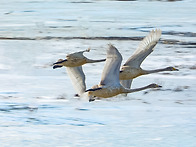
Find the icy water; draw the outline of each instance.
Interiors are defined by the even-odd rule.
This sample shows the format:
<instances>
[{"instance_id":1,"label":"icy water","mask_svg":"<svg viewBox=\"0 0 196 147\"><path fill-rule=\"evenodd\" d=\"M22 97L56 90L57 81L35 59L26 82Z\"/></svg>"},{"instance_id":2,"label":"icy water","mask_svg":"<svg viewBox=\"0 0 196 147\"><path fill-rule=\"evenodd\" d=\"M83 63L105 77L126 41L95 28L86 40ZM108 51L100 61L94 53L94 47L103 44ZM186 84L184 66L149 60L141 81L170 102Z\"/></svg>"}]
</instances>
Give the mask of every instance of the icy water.
<instances>
[{"instance_id":1,"label":"icy water","mask_svg":"<svg viewBox=\"0 0 196 147\"><path fill-rule=\"evenodd\" d=\"M27 146L63 146L99 146L153 147L196 147L196 142L196 61L196 0L176 1L171 2L143 0L137 1L68 0L0 0L0 6L0 119L0 146L4 147ZM75 92L64 68L53 70L51 65L60 58L65 58L66 54L91 48L91 52L84 54L88 57L95 59L105 58L108 43L114 44L119 50L123 57L123 63L129 58L136 48L140 40L151 30L159 27L162 31L162 37L155 50L142 64L143 69L153 69L171 66L178 68L179 72L166 72L143 76L134 80L132 87L140 87L154 82L164 86L158 90L148 90L130 94L126 97L120 96L103 100L99 100L89 103L74 97ZM88 88L99 83L104 63L83 65L86 76L86 83Z\"/></svg>"}]
</instances>

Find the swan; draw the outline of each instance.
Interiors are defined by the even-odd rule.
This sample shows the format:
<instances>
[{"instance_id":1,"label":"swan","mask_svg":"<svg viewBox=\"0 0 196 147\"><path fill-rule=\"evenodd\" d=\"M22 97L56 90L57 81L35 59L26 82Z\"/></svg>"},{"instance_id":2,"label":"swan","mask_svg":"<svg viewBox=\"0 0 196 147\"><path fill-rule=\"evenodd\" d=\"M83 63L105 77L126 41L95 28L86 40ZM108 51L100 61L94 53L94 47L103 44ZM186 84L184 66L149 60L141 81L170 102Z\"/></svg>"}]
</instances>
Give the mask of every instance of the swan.
<instances>
[{"instance_id":1,"label":"swan","mask_svg":"<svg viewBox=\"0 0 196 147\"><path fill-rule=\"evenodd\" d=\"M84 56L83 54L84 52L88 52L91 50L89 49L82 51L73 53L66 56L68 58L64 60L63 59L59 59L56 63L53 64L53 69L60 68L64 66L65 67L69 77L70 77L71 81L72 84L75 90L79 96L82 96L85 92L86 90L85 75L83 71L82 65L88 63L102 62L106 60L107 59L95 60L89 59Z\"/></svg>"},{"instance_id":2,"label":"swan","mask_svg":"<svg viewBox=\"0 0 196 147\"><path fill-rule=\"evenodd\" d=\"M129 58L121 68L120 70L120 74L119 79L120 77L120 83L126 88L130 88L131 86L132 80L137 77L143 75L160 72L165 71L177 71L179 70L175 68L170 66L165 68L153 70L145 70L140 67L140 66L144 60L148 55L154 51L154 48L158 42L161 36L161 30L159 29L155 29L157 30L152 30L140 43L138 47L131 57Z\"/></svg>"},{"instance_id":3,"label":"swan","mask_svg":"<svg viewBox=\"0 0 196 147\"><path fill-rule=\"evenodd\" d=\"M162 87L156 84L151 84L147 86L139 88L133 89L128 89L123 87L120 83L119 77L120 71L119 73L122 60L122 57L118 50L113 45L109 44L109 47L107 51L107 56L105 65L103 70L102 75L101 81L99 85L94 86L94 88L89 89L84 92L87 92L88 96L93 96L102 98L106 98L115 96L119 94L126 93L130 93L140 91L149 88L155 88Z\"/></svg>"},{"instance_id":4,"label":"swan","mask_svg":"<svg viewBox=\"0 0 196 147\"><path fill-rule=\"evenodd\" d=\"M62 60L64 59L59 59L56 63L52 64L54 65L53 68L56 69L54 68L59 68L63 66L70 67L77 67L83 65L87 63L91 63L102 62L106 60L107 59L95 60L89 59L82 54L85 52L89 52L90 50L90 48L89 48L86 50L77 52L70 54L69 53L66 57L66 59Z\"/></svg>"}]
</instances>

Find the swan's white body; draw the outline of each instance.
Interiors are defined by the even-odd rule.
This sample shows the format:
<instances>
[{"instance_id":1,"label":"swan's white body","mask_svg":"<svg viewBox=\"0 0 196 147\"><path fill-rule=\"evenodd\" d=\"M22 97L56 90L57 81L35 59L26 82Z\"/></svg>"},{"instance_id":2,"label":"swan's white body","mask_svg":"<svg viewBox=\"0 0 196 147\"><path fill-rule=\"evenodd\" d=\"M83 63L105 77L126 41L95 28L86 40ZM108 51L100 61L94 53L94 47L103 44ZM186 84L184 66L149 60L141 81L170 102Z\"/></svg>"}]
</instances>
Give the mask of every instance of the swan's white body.
<instances>
[{"instance_id":1,"label":"swan's white body","mask_svg":"<svg viewBox=\"0 0 196 147\"><path fill-rule=\"evenodd\" d=\"M70 54L67 55L65 60L61 59L60 59L55 63L53 64L55 65L54 68L57 67L63 67L61 66L70 67L76 67L81 66L87 63L91 63L102 62L106 60L107 59L95 60L89 59L83 55L84 52L88 52L91 50L89 49L83 51L77 52Z\"/></svg>"}]
</instances>

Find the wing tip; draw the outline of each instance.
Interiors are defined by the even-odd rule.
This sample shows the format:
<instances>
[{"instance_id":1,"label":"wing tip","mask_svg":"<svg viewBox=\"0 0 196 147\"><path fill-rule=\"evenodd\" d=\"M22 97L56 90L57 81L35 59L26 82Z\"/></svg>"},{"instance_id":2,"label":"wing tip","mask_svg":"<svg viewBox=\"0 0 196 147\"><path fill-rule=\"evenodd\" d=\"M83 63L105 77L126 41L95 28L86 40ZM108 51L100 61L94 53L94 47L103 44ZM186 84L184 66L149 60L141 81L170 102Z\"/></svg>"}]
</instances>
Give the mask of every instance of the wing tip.
<instances>
[{"instance_id":1,"label":"wing tip","mask_svg":"<svg viewBox=\"0 0 196 147\"><path fill-rule=\"evenodd\" d=\"M149 35L145 36L147 37L149 36L153 39L151 40L157 40L157 42L160 38L162 33L161 29L156 29L158 28L151 30L149 34Z\"/></svg>"},{"instance_id":2,"label":"wing tip","mask_svg":"<svg viewBox=\"0 0 196 147\"><path fill-rule=\"evenodd\" d=\"M154 29L150 31L149 34L145 37L144 38L139 45L138 49L139 48L144 48L150 45L151 44L152 45L157 43L161 37L162 32L161 29ZM151 49L154 50L154 48Z\"/></svg>"},{"instance_id":3,"label":"wing tip","mask_svg":"<svg viewBox=\"0 0 196 147\"><path fill-rule=\"evenodd\" d=\"M107 50L107 59L109 57L110 59L111 55L113 57L123 58L122 57L119 51L118 50L113 44L109 43L108 46L109 46Z\"/></svg>"}]
</instances>

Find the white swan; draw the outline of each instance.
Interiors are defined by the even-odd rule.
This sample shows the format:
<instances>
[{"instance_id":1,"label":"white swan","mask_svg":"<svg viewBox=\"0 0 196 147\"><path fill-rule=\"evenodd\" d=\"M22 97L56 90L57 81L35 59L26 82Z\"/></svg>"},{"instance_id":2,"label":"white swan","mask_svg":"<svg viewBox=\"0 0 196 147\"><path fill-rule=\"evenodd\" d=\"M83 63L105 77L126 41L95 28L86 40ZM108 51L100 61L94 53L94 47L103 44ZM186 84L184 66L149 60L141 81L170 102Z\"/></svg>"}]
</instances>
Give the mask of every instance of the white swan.
<instances>
[{"instance_id":1,"label":"white swan","mask_svg":"<svg viewBox=\"0 0 196 147\"><path fill-rule=\"evenodd\" d=\"M179 70L173 67L168 67L160 69L152 70L145 70L140 67L140 66L144 60L148 55L154 51L154 48L158 42L161 36L161 30L159 29L155 29L157 30L152 30L140 43L138 47L134 53L126 62L121 68L120 73L120 77L119 77L121 81L120 82L125 88L129 88L131 87L132 79L133 79L139 76L148 74L160 72L165 71L175 71Z\"/></svg>"},{"instance_id":2,"label":"white swan","mask_svg":"<svg viewBox=\"0 0 196 147\"><path fill-rule=\"evenodd\" d=\"M153 88L162 87L156 84L151 84L147 86L141 88L131 89L127 89L123 87L120 83L119 77L119 73L122 60L122 57L118 50L112 45L109 45L109 47L107 51L107 56L105 65L103 70L102 75L101 81L99 85L95 86L97 88L93 88L86 90L89 96L93 96L102 98L106 98L115 96L122 93L130 93L143 90L149 88Z\"/></svg>"},{"instance_id":3,"label":"white swan","mask_svg":"<svg viewBox=\"0 0 196 147\"><path fill-rule=\"evenodd\" d=\"M67 55L67 59L63 60L64 59L60 59L55 63L53 65L53 69L60 68L64 66L65 67L66 67L67 72L69 77L70 77L72 84L75 90L79 96L83 95L85 93L86 87L85 79L85 75L82 68L82 65L87 63L91 63L102 62L106 60L107 59L95 60L94 60L86 58L83 54L85 52L89 52L90 50L89 48L88 50L77 52Z\"/></svg>"}]
</instances>

